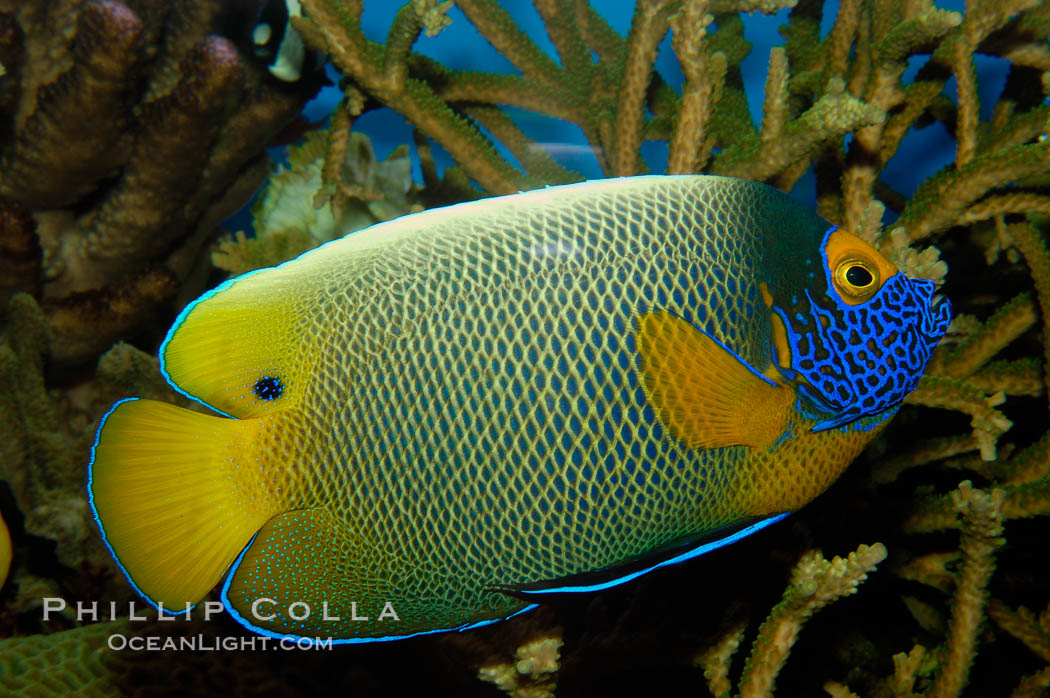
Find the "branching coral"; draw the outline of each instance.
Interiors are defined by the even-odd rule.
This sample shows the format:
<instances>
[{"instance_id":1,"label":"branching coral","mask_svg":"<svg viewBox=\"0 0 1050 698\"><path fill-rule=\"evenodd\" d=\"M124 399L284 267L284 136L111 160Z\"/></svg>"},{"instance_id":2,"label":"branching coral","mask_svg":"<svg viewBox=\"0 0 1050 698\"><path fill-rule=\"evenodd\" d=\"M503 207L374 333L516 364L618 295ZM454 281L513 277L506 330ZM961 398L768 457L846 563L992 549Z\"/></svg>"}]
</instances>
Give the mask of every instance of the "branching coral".
<instances>
[{"instance_id":1,"label":"branching coral","mask_svg":"<svg viewBox=\"0 0 1050 698\"><path fill-rule=\"evenodd\" d=\"M528 642L517 649L515 661L481 667L478 673L480 679L494 684L513 698L553 698L556 687L556 679L559 666L559 650L563 644L561 637L546 637Z\"/></svg>"},{"instance_id":2,"label":"branching coral","mask_svg":"<svg viewBox=\"0 0 1050 698\"><path fill-rule=\"evenodd\" d=\"M7 324L0 341L0 434L0 480L11 489L15 504L24 517L24 532L35 539L53 542L55 560L65 571L58 581L71 592L82 594L104 590L109 598L122 598L127 595L123 579L99 538L85 495L86 486L85 455L90 451L98 416L115 398L129 394L149 396L189 407L191 402L179 396L160 378L157 360L126 344L118 344L100 360L95 382L70 391L49 390L45 383L44 368L50 356L52 343L43 311L27 293L15 294L6 310ZM19 613L42 603L37 584L24 569L14 569L11 576L19 588L14 605Z\"/></svg>"},{"instance_id":3,"label":"branching coral","mask_svg":"<svg viewBox=\"0 0 1050 698\"><path fill-rule=\"evenodd\" d=\"M783 53L775 52L767 86L766 117L759 132L752 125L739 79L739 62L748 53L739 18L729 12L752 9L770 12L794 2L745 3L656 0L639 0L627 38L620 37L590 4L566 0L536 2L561 59L560 65L543 53L494 0L461 0L456 4L481 34L521 72L513 75L451 70L410 50L423 29L426 3L406 3L392 26L385 46L365 39L360 27L361 3L307 0L303 4L308 17L296 23L310 44L329 54L336 67L365 95L404 114L420 131L443 146L469 176L489 192L497 194L580 179L560 166L495 106L515 106L569 121L581 127L607 176L639 174L647 171L638 151L643 139L670 140L669 172L696 172L711 160L707 172L769 180L790 168L796 177L802 173L794 166L853 129L883 121L884 112L849 95L839 78L821 84L807 106L789 99L787 64ZM687 79L680 96L652 71L659 43L672 26L678 28L673 45ZM499 154L480 128L496 136L522 165L523 172ZM708 37L709 12L714 14L719 30Z\"/></svg>"},{"instance_id":4,"label":"branching coral","mask_svg":"<svg viewBox=\"0 0 1050 698\"><path fill-rule=\"evenodd\" d=\"M155 307L173 297L192 270L201 248L221 221L245 202L270 171L264 144L295 115L317 88L316 80L291 86L280 84L238 48L253 22L250 5L233 11L217 0L165 3L136 0L81 0L18 2L0 0L0 61L6 70L0 82L0 207L4 212L0 249L17 251L18 271L15 288L40 294L55 342L54 360L69 363L92 361L118 338L132 333ZM27 236L26 214L35 226L35 240Z\"/></svg>"},{"instance_id":5,"label":"branching coral","mask_svg":"<svg viewBox=\"0 0 1050 698\"><path fill-rule=\"evenodd\" d=\"M739 697L771 695L777 675L784 664L802 626L809 617L835 600L854 593L867 576L886 555L885 545L876 544L871 546L862 545L845 559L837 557L828 562L818 550L806 553L792 571L790 584L759 630L739 684ZM741 642L745 626L737 624L708 650L698 656L697 663L702 666L710 689L715 696L729 696L731 688L729 674L732 655Z\"/></svg>"},{"instance_id":6,"label":"branching coral","mask_svg":"<svg viewBox=\"0 0 1050 698\"><path fill-rule=\"evenodd\" d=\"M952 612L944 643L932 653L922 645L917 645L908 653L901 653L894 657L895 671L890 683L894 695L957 696L963 691L976 651L977 638L988 596L987 586L995 567L994 553L1004 543L1002 522L1003 490L994 490L989 493L975 489L966 480L950 496L962 532L961 549L961 569L957 575L947 575L945 585L955 588ZM918 690L920 672L924 689Z\"/></svg>"}]
</instances>

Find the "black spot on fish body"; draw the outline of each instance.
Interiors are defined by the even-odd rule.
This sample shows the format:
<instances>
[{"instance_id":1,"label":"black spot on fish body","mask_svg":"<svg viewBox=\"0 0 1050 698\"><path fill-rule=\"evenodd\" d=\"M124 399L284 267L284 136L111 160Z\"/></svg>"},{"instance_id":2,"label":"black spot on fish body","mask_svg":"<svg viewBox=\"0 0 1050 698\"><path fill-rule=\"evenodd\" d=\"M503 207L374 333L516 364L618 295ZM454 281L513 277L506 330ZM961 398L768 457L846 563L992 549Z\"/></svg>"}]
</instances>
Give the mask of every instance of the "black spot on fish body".
<instances>
[{"instance_id":1,"label":"black spot on fish body","mask_svg":"<svg viewBox=\"0 0 1050 698\"><path fill-rule=\"evenodd\" d=\"M262 377L253 385L252 392L260 399L268 401L272 401L278 399L283 393L284 387L279 377L266 375Z\"/></svg>"}]
</instances>

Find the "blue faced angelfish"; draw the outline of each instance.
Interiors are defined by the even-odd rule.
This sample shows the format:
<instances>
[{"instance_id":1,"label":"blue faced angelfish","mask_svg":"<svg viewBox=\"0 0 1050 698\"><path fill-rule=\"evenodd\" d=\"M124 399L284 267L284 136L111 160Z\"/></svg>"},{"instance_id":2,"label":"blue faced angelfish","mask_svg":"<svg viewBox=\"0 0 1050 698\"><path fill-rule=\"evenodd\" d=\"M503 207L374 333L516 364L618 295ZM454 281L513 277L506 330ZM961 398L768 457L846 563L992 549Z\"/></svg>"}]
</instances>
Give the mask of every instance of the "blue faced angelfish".
<instances>
[{"instance_id":1,"label":"blue faced angelfish","mask_svg":"<svg viewBox=\"0 0 1050 698\"><path fill-rule=\"evenodd\" d=\"M549 594L600 589L722 546L780 520L825 490L884 425L917 381L950 320L949 306L927 281L908 278L868 244L769 186L738 179L708 176L648 176L572 184L421 212L361 230L278 266L228 280L183 309L159 350L163 374L177 390L211 409L211 415L149 400L121 400L103 419L92 454L88 492L104 539L133 586L151 602L178 611L201 600L224 579L221 598L240 623L262 634L354 642L405 637L490 623L530 608Z\"/></svg>"}]
</instances>

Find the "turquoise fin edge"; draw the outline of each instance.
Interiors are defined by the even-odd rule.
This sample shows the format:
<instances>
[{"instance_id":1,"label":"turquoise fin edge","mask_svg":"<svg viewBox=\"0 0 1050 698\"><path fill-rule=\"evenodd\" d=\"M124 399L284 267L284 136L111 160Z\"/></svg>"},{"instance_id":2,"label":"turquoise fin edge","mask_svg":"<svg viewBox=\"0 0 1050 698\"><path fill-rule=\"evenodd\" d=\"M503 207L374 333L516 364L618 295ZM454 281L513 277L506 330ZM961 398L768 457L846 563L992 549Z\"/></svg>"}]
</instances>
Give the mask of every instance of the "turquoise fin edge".
<instances>
[{"instance_id":1,"label":"turquoise fin edge","mask_svg":"<svg viewBox=\"0 0 1050 698\"><path fill-rule=\"evenodd\" d=\"M760 519L723 537L706 541L679 554L651 565L641 568L611 579L590 584L578 584L566 583L558 584L558 580L554 580L515 587L507 586L497 587L501 590L533 598L547 594L591 592L605 589L628 582L655 570L692 559L719 548L729 545L784 519L792 512L787 512ZM575 577L594 577L594 572ZM567 583L572 577L562 580Z\"/></svg>"}]
</instances>

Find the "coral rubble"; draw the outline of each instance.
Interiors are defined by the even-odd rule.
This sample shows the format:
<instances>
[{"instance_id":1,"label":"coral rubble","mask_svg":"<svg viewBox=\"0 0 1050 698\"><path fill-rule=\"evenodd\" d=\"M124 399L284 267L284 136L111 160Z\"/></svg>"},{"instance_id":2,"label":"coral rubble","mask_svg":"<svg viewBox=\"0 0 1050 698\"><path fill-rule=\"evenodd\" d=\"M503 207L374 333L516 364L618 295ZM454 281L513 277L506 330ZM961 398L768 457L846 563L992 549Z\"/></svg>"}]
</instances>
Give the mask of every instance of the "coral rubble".
<instances>
[{"instance_id":1,"label":"coral rubble","mask_svg":"<svg viewBox=\"0 0 1050 698\"><path fill-rule=\"evenodd\" d=\"M36 294L42 302L55 341L53 359L64 364L92 361L117 339L137 332L152 310L175 296L219 222L242 205L270 172L264 145L297 114L318 86L317 79L288 85L275 80L242 49L257 5L203 0L174 3L128 0L65 0L57 2L1 0L0 5L0 119L0 249L5 249L4 265L16 264L15 288Z\"/></svg>"}]
</instances>

